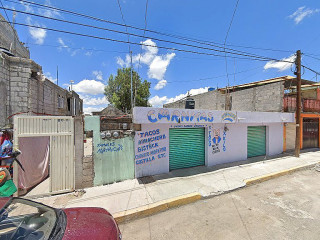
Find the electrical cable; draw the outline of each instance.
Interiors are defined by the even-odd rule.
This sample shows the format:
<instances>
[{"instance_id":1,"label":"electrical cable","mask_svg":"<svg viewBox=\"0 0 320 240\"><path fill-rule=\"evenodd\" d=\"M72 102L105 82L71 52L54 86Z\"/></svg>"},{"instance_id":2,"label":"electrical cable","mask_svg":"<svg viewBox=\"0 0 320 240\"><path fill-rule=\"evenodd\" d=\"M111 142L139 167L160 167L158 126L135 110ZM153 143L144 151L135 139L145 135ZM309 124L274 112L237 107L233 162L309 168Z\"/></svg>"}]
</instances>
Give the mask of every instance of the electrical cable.
<instances>
[{"instance_id":1,"label":"electrical cable","mask_svg":"<svg viewBox=\"0 0 320 240\"><path fill-rule=\"evenodd\" d=\"M176 38L187 41L194 42L201 44L215 46L215 47L224 48L219 46L218 46L210 44L211 43L220 45L224 45L223 44L214 42L212 41L205 41L197 39L171 34L161 32L149 29L146 29L129 25L122 24L117 22L103 19L88 15L80 13L55 7L37 3L32 2L24 0L20 0L20 2L11 0L4 0L6 1L18 4L22 3L21 2L30 4L34 6L36 6L40 8L46 8L51 9L80 17L82 17L90 19L97 21L103 22L120 26L148 32L166 36ZM247 46L236 45L226 44L228 46L232 46L246 48L257 49L273 51L286 52L290 52L292 53L294 51L284 50L266 48L262 48ZM241 53L242 51L237 50ZM228 49L230 48L225 48Z\"/></svg>"},{"instance_id":2,"label":"electrical cable","mask_svg":"<svg viewBox=\"0 0 320 240\"><path fill-rule=\"evenodd\" d=\"M229 90L228 89L230 84L229 83L228 67L227 58L227 54L225 50L225 47L228 36L234 19L235 14L237 10L239 2L239 0L237 0L236 3L231 20L225 37L224 44L225 61L226 74L227 78L227 86L228 86L226 90L227 94L226 92L226 102L227 100L226 104L225 102L226 110L230 110L228 109L229 103L228 94ZM228 101L228 105L227 103Z\"/></svg>"},{"instance_id":3,"label":"electrical cable","mask_svg":"<svg viewBox=\"0 0 320 240\"><path fill-rule=\"evenodd\" d=\"M120 1L118 0L117 1L119 8L121 14L122 20L126 28L126 32L128 37L128 42L130 42L130 37L129 38L128 28L126 24L122 10L120 3ZM129 55L131 51L130 44L130 43L128 45L129 53Z\"/></svg>"},{"instance_id":4,"label":"electrical cable","mask_svg":"<svg viewBox=\"0 0 320 240\"><path fill-rule=\"evenodd\" d=\"M144 41L145 35L147 24L147 16L148 4L148 0L146 0L145 15L145 19L144 17L145 23L144 31L143 33L142 42ZM139 57L138 66L138 73L139 75L140 64L142 52L142 46L141 44L141 49Z\"/></svg>"},{"instance_id":5,"label":"electrical cable","mask_svg":"<svg viewBox=\"0 0 320 240\"><path fill-rule=\"evenodd\" d=\"M146 31L145 31L147 27L147 18L148 4L148 0L146 0L145 13L145 18L144 16L145 24L143 35L143 37L141 42L144 42L145 34ZM141 60L143 45L141 45L140 56L139 54L138 69L138 77L140 74L140 68ZM134 105L136 105L137 88L137 80L135 83L135 92Z\"/></svg>"},{"instance_id":6,"label":"electrical cable","mask_svg":"<svg viewBox=\"0 0 320 240\"><path fill-rule=\"evenodd\" d=\"M169 81L166 83L178 83L185 82L202 81L209 80L213 79L226 77L226 75L220 75L218 76L209 77L205 78L201 78L193 80L179 81ZM254 68L241 71L230 74L228 75L234 75L243 73L251 71L258 69L262 68L261 67L261 66Z\"/></svg>"},{"instance_id":7,"label":"electrical cable","mask_svg":"<svg viewBox=\"0 0 320 240\"><path fill-rule=\"evenodd\" d=\"M33 13L29 13L24 11L9 9L11 8L2 8L11 11L16 11L16 12L24 14L43 18L56 21L67 23L71 24L76 25L93 28L101 30L109 31L122 34L128 35L128 42L130 42L129 35L137 37L142 37L142 38L146 37L157 41L169 43L179 45L196 48L213 51L217 52L233 54L235 55L252 57L271 60L277 60L269 57L260 56L255 54L248 53L244 54L241 54L242 51L238 51L240 52L239 54L237 50L231 49L235 52L224 51L226 50L220 50L212 48L198 46L190 44L176 42L168 40L161 39L148 36L144 36L137 34L126 32L116 30L112 29L95 26L66 20L50 17L37 14ZM129 48L129 53L130 51L130 46Z\"/></svg>"},{"instance_id":8,"label":"electrical cable","mask_svg":"<svg viewBox=\"0 0 320 240\"><path fill-rule=\"evenodd\" d=\"M202 55L214 56L219 57L225 57L222 55L214 54L212 53L200 52L182 49L171 47L160 46L156 46L148 44L132 42L125 41L117 39L108 38L80 33L68 31L57 29L27 24L21 23L14 23L21 26L23 26L47 30L52 31L69 34L85 37L93 38L103 40L111 41L115 42L128 44L129 43L133 45L142 45L157 48L165 49L175 51L190 53ZM284 60L272 59L264 59L253 57L247 56L249 57L238 57L234 56L234 58L245 59L260 61L273 61L282 62L295 63L293 62ZM8 22L6 21L0 20L0 22ZM246 55L236 54L239 55L244 56Z\"/></svg>"}]
</instances>

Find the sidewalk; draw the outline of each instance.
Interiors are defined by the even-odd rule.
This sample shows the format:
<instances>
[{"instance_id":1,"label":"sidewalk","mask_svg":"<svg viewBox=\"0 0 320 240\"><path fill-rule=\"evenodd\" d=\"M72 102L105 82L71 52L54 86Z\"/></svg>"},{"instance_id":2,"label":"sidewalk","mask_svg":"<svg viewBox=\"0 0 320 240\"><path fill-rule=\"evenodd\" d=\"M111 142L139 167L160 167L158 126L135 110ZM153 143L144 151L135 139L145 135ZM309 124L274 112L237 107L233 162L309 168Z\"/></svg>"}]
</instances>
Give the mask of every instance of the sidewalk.
<instances>
[{"instance_id":1,"label":"sidewalk","mask_svg":"<svg viewBox=\"0 0 320 240\"><path fill-rule=\"evenodd\" d=\"M51 206L58 207L101 207L106 209L113 214L144 206L168 199L173 198L192 193L198 193L203 197L210 197L234 190L245 186L248 179L257 179L282 173L294 168L305 167L310 167L320 162L320 151L309 152L301 153L300 158L296 158L291 155L285 154L261 161L260 157L252 159L239 163L209 167L202 166L194 168L177 170L169 173L138 179L128 180L113 184L85 189L85 194L77 196L73 193L36 199L36 201L42 202Z\"/></svg>"}]
</instances>

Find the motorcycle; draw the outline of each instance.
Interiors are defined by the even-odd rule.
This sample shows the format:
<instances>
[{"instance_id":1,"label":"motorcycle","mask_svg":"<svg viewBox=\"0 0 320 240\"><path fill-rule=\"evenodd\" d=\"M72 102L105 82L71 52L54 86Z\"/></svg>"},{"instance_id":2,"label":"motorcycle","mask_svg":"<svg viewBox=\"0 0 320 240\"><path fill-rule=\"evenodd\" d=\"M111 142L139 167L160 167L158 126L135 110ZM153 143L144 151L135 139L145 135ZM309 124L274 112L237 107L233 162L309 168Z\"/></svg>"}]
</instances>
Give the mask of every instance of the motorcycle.
<instances>
[{"instance_id":1,"label":"motorcycle","mask_svg":"<svg viewBox=\"0 0 320 240\"><path fill-rule=\"evenodd\" d=\"M12 176L7 168L8 167L0 167L0 197L8 197L12 196L17 190L17 188L15 185L13 181ZM12 169L12 166L14 162L18 162L17 163L22 170L25 171L22 165L18 159L17 160L17 156L21 154L21 151L17 149L15 150L14 150L10 153L8 153L8 157L2 158L0 160L5 160L9 162L10 163L9 168L10 169Z\"/></svg>"}]
</instances>

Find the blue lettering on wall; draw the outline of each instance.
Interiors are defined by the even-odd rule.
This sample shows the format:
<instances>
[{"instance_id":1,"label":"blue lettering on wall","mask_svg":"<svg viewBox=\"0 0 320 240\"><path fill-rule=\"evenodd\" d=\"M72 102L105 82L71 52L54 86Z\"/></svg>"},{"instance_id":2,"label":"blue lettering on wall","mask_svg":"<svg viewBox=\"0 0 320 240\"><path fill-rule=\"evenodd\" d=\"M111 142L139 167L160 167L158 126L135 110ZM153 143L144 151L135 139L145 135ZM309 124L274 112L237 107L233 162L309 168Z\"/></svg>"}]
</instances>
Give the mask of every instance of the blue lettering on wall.
<instances>
[{"instance_id":1,"label":"blue lettering on wall","mask_svg":"<svg viewBox=\"0 0 320 240\"><path fill-rule=\"evenodd\" d=\"M169 110L164 109L160 109L158 113L159 114L156 114L156 110L150 110L147 115L148 121L152 123L156 123L159 121L164 120L175 123L192 122L195 118L197 122L213 122L214 120L213 113L211 112L205 113L207 112L194 112L190 113L186 111L181 111L175 110L171 113L170 114Z\"/></svg>"},{"instance_id":2,"label":"blue lettering on wall","mask_svg":"<svg viewBox=\"0 0 320 240\"><path fill-rule=\"evenodd\" d=\"M224 130L223 133L223 150L225 153L226 149L226 130Z\"/></svg>"},{"instance_id":3,"label":"blue lettering on wall","mask_svg":"<svg viewBox=\"0 0 320 240\"><path fill-rule=\"evenodd\" d=\"M141 132L140 131L137 135L139 139L137 139L137 143L135 159L137 165L142 164L166 157L166 147L161 147L160 142L168 137L165 136L167 135L160 132L160 129L156 129L147 131Z\"/></svg>"},{"instance_id":4,"label":"blue lettering on wall","mask_svg":"<svg viewBox=\"0 0 320 240\"><path fill-rule=\"evenodd\" d=\"M123 151L123 145L121 144L117 144L117 147L113 141L112 143L98 144L97 145L98 148L97 153L101 153L100 154L107 152L116 152Z\"/></svg>"}]
</instances>

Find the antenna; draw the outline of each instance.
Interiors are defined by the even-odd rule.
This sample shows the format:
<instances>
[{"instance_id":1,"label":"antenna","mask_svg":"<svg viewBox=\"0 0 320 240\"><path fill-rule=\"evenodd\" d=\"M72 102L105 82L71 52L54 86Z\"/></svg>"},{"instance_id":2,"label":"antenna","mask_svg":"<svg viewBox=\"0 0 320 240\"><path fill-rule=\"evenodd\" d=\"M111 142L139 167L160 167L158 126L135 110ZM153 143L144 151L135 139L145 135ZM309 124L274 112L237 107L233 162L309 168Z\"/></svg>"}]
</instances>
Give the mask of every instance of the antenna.
<instances>
[{"instance_id":1,"label":"antenna","mask_svg":"<svg viewBox=\"0 0 320 240\"><path fill-rule=\"evenodd\" d=\"M14 36L14 52L16 55L16 42L17 34L15 28L15 23L16 15L16 11L13 11L12 26L14 33L13 32Z\"/></svg>"},{"instance_id":2,"label":"antenna","mask_svg":"<svg viewBox=\"0 0 320 240\"><path fill-rule=\"evenodd\" d=\"M56 76L57 80L57 84L59 87L59 81L58 68L58 64L57 66Z\"/></svg>"}]
</instances>

